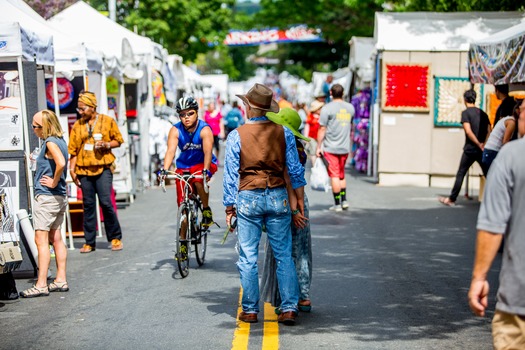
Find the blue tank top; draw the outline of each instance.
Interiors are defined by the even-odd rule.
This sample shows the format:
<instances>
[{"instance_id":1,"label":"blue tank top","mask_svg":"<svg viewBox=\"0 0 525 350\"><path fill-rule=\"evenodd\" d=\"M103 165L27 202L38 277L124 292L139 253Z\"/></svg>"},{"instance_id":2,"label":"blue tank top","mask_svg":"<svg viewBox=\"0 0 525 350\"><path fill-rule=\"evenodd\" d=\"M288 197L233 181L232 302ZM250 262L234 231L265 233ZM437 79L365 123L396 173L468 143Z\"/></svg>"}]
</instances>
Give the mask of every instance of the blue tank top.
<instances>
[{"instance_id":1,"label":"blue tank top","mask_svg":"<svg viewBox=\"0 0 525 350\"><path fill-rule=\"evenodd\" d=\"M49 136L43 143L42 148L36 160L36 170L34 180L35 195L57 195L66 196L66 173L68 156L67 145L62 137ZM45 157L48 142L54 143L58 146L64 157L66 162L65 167L58 184L55 188L49 188L41 184L40 183L40 179L45 175L53 178L56 168L56 164L54 160Z\"/></svg>"},{"instance_id":2,"label":"blue tank top","mask_svg":"<svg viewBox=\"0 0 525 350\"><path fill-rule=\"evenodd\" d=\"M178 147L182 151L176 161L177 168L186 169L204 162L204 154L202 148L201 130L205 127L210 127L207 123L199 119L197 127L193 133L189 133L184 127L180 121L174 125L178 130L179 132ZM216 156L212 154L212 163L217 164Z\"/></svg>"}]
</instances>

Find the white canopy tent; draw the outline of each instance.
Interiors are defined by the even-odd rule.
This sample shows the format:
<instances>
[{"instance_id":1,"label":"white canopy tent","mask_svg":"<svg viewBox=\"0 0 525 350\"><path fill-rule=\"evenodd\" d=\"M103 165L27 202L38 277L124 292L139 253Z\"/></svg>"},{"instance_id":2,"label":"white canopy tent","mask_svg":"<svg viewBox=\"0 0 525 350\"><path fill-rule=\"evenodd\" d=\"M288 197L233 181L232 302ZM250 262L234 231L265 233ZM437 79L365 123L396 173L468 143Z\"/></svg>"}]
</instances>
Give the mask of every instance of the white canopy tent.
<instances>
[{"instance_id":1,"label":"white canopy tent","mask_svg":"<svg viewBox=\"0 0 525 350\"><path fill-rule=\"evenodd\" d=\"M374 36L377 50L392 51L468 51L470 42L483 39L492 34L519 23L523 20L523 15L518 12L460 12L452 13L418 12L392 13L376 12Z\"/></svg>"}]
</instances>

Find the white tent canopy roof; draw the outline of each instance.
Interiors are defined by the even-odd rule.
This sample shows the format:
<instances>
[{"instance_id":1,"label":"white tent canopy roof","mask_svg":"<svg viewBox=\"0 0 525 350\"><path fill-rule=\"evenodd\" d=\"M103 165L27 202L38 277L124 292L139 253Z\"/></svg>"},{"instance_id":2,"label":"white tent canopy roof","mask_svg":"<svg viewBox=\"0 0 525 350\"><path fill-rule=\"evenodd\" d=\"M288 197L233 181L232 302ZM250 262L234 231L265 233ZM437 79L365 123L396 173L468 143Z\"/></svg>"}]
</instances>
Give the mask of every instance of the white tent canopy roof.
<instances>
[{"instance_id":1,"label":"white tent canopy roof","mask_svg":"<svg viewBox=\"0 0 525 350\"><path fill-rule=\"evenodd\" d=\"M477 45L487 45L498 44L504 41L509 41L519 37L525 35L525 17L520 23L511 27L496 33L480 40L477 40L471 43Z\"/></svg>"},{"instance_id":2,"label":"white tent canopy roof","mask_svg":"<svg viewBox=\"0 0 525 350\"><path fill-rule=\"evenodd\" d=\"M0 2L0 12L6 18L19 22L24 28L28 28L37 33L52 36L54 45L53 47L54 51L55 71L68 71L83 70L87 69L87 65L86 52L85 48L80 41L71 38L53 29L44 19L22 0L5 0Z\"/></svg>"},{"instance_id":3,"label":"white tent canopy roof","mask_svg":"<svg viewBox=\"0 0 525 350\"><path fill-rule=\"evenodd\" d=\"M83 1L79 1L48 20L56 27L65 28L72 34L90 46L98 48L107 56L112 56L122 59L122 43L124 39L128 40L135 55L151 54L153 51L153 43L150 39L134 33L104 16Z\"/></svg>"},{"instance_id":4,"label":"white tent canopy roof","mask_svg":"<svg viewBox=\"0 0 525 350\"><path fill-rule=\"evenodd\" d=\"M405 13L376 13L374 36L376 43L376 48L380 50L401 51L468 51L470 42L483 39L490 35L522 22L525 18L521 12L468 12L446 13L422 12L407 12Z\"/></svg>"}]
</instances>

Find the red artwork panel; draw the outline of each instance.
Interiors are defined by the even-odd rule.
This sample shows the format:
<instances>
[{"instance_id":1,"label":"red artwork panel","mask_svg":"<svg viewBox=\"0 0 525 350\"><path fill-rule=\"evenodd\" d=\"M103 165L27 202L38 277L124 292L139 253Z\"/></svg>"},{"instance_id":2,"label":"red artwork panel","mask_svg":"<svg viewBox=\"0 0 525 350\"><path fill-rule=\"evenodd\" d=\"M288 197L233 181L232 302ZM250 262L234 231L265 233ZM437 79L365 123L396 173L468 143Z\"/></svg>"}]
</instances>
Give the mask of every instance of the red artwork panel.
<instances>
[{"instance_id":1,"label":"red artwork panel","mask_svg":"<svg viewBox=\"0 0 525 350\"><path fill-rule=\"evenodd\" d=\"M429 65L397 64L384 64L383 77L383 110L413 111L429 111L428 95L429 91Z\"/></svg>"}]
</instances>

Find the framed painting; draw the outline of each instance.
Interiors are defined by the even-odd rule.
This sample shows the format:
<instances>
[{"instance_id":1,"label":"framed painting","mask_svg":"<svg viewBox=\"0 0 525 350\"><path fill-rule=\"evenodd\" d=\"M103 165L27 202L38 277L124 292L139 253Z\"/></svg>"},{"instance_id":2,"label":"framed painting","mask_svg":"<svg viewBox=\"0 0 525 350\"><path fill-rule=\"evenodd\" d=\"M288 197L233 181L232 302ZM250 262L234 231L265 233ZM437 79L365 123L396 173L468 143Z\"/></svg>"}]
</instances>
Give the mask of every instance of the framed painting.
<instances>
[{"instance_id":1,"label":"framed painting","mask_svg":"<svg viewBox=\"0 0 525 350\"><path fill-rule=\"evenodd\" d=\"M455 127L461 127L461 113L466 109L463 99L463 93L471 88L471 84L468 78L456 77L434 77L435 84L434 109L434 126ZM475 84L474 89L477 95L476 104L477 108L483 108L483 86L480 84Z\"/></svg>"},{"instance_id":2,"label":"framed painting","mask_svg":"<svg viewBox=\"0 0 525 350\"><path fill-rule=\"evenodd\" d=\"M430 64L394 63L383 63L383 70L382 109L388 111L398 111L427 112L430 110L429 99Z\"/></svg>"}]
</instances>

